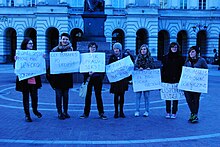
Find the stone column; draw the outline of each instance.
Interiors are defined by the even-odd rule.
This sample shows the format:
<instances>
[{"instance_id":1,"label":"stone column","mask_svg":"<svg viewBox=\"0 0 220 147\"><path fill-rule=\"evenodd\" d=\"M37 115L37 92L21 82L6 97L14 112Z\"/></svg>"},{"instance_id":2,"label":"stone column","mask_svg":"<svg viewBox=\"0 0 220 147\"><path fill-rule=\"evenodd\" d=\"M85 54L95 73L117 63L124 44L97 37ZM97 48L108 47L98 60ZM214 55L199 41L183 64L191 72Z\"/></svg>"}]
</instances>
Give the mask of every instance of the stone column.
<instances>
[{"instance_id":1,"label":"stone column","mask_svg":"<svg viewBox=\"0 0 220 147\"><path fill-rule=\"evenodd\" d=\"M128 5L135 5L135 0L128 0Z\"/></svg>"},{"instance_id":2,"label":"stone column","mask_svg":"<svg viewBox=\"0 0 220 147\"><path fill-rule=\"evenodd\" d=\"M191 9L198 9L199 4L199 0L192 0L188 2L190 3L189 4L188 8Z\"/></svg>"},{"instance_id":3,"label":"stone column","mask_svg":"<svg viewBox=\"0 0 220 147\"><path fill-rule=\"evenodd\" d=\"M105 0L105 6L108 6L106 7L111 6L112 6L112 0Z\"/></svg>"},{"instance_id":4,"label":"stone column","mask_svg":"<svg viewBox=\"0 0 220 147\"><path fill-rule=\"evenodd\" d=\"M159 6L159 0L150 0L150 6Z\"/></svg>"}]
</instances>

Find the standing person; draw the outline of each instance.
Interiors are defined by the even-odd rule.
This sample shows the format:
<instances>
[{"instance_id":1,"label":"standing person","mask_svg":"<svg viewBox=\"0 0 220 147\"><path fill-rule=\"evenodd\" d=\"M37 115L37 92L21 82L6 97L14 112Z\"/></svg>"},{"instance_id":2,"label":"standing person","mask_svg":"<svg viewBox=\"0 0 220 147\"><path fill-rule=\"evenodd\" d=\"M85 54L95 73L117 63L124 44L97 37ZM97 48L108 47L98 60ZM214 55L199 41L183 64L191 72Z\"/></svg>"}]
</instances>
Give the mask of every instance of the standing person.
<instances>
[{"instance_id":1,"label":"standing person","mask_svg":"<svg viewBox=\"0 0 220 147\"><path fill-rule=\"evenodd\" d=\"M28 122L32 122L32 120L30 116L29 107L29 94L31 97L31 102L33 113L39 118L43 117L42 116L42 115L38 110L38 89L42 87L41 79L40 76L35 76L33 77L19 81L18 77L16 77L16 90L22 92L23 98L23 106L25 114L25 121ZM33 46L33 42L30 38L26 38L22 41L21 46L21 50L34 50ZM20 57L15 56L15 60Z\"/></svg>"},{"instance_id":2,"label":"standing person","mask_svg":"<svg viewBox=\"0 0 220 147\"><path fill-rule=\"evenodd\" d=\"M95 97L96 95L97 110L98 108L100 118L104 120L108 118L104 115L104 111L102 97L102 87L103 83L102 82L104 77L104 73L94 72L90 71L92 72L86 73L84 75L84 83L89 79L85 101L84 113L79 117L82 118L88 118L90 112L91 104L92 88L94 85ZM91 42L90 44L89 42L88 48L90 53L93 53L97 51L98 46L95 42Z\"/></svg>"},{"instance_id":3,"label":"standing person","mask_svg":"<svg viewBox=\"0 0 220 147\"><path fill-rule=\"evenodd\" d=\"M134 66L134 70L138 70L153 69L155 68L154 61L149 50L148 45L144 44L140 47L140 48L138 56L136 58ZM138 117L140 114L140 101L142 93L143 93L144 97L145 111L143 115L144 117L148 117L149 115L149 91L138 91L140 92L136 92L136 111L134 115L136 116L134 117Z\"/></svg>"},{"instance_id":4,"label":"standing person","mask_svg":"<svg viewBox=\"0 0 220 147\"><path fill-rule=\"evenodd\" d=\"M218 65L218 53L216 49L213 49L214 56L214 60L212 64L214 65Z\"/></svg>"},{"instance_id":5,"label":"standing person","mask_svg":"<svg viewBox=\"0 0 220 147\"><path fill-rule=\"evenodd\" d=\"M199 102L201 93L196 92L184 91L184 94L186 98L186 100L188 104L189 110L190 108L191 114L189 120L192 123L198 122L198 118ZM193 46L189 49L188 54L188 59L186 61L184 66L188 67L197 68L201 68L208 69L207 63L206 62L204 58L200 57L199 56L199 51L197 47L195 46Z\"/></svg>"},{"instance_id":6,"label":"standing person","mask_svg":"<svg viewBox=\"0 0 220 147\"><path fill-rule=\"evenodd\" d=\"M168 54L163 57L162 62L163 66L162 67L162 82L173 84L175 83L179 83L180 77L181 77L182 67L184 64L184 60L182 56L180 51L180 47L178 43L176 42L172 42L169 47L169 51ZM176 114L178 110L178 100L166 100L166 113L167 113L165 117L167 118L171 118L175 119L176 118ZM172 104L172 112L171 109L171 102Z\"/></svg>"},{"instance_id":7,"label":"standing person","mask_svg":"<svg viewBox=\"0 0 220 147\"><path fill-rule=\"evenodd\" d=\"M111 83L110 92L114 94L114 103L115 111L114 118L118 118L120 116L121 118L125 118L124 111L123 113L124 101L124 95L126 90L127 92L128 88L128 80L129 79L125 78L121 80L116 82ZM122 55L121 51L122 49L122 45L118 42L113 45L113 51L114 51L112 55L110 56L109 63L110 64L119 60L122 59ZM120 115L118 112L118 104L120 104Z\"/></svg>"},{"instance_id":8,"label":"standing person","mask_svg":"<svg viewBox=\"0 0 220 147\"><path fill-rule=\"evenodd\" d=\"M50 75L52 77L53 81L53 85L56 95L56 106L58 114L58 118L61 120L63 120L66 118L70 118L70 116L68 113L68 108L69 92L69 88L73 88L73 77L72 73L66 73L62 74L58 74ZM59 44L50 51L53 52L60 52L73 51L72 45L71 44L69 40L70 40L70 38L69 34L65 33L62 33L61 35L61 39ZM63 112L62 109L62 100L63 102Z\"/></svg>"}]
</instances>

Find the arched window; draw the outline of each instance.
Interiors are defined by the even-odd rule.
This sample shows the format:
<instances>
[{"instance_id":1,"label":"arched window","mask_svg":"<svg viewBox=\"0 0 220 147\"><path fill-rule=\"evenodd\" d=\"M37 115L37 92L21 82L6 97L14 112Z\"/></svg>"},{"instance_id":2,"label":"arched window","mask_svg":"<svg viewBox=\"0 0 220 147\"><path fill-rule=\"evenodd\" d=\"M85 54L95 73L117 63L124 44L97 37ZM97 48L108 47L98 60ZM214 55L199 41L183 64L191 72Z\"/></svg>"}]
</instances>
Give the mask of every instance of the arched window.
<instances>
[{"instance_id":1,"label":"arched window","mask_svg":"<svg viewBox=\"0 0 220 147\"><path fill-rule=\"evenodd\" d=\"M36 34L37 34L35 29L33 28L29 28L27 29L26 29L24 33L24 37L28 37L31 38L34 44L34 49L38 48L37 47L37 41Z\"/></svg>"},{"instance_id":2,"label":"arched window","mask_svg":"<svg viewBox=\"0 0 220 147\"><path fill-rule=\"evenodd\" d=\"M186 31L180 31L177 35L177 42L178 42L180 46L181 52L183 55L183 56L187 57L188 44L187 43L187 35Z\"/></svg>"},{"instance_id":3,"label":"arched window","mask_svg":"<svg viewBox=\"0 0 220 147\"><path fill-rule=\"evenodd\" d=\"M136 54L138 54L139 49L142 44L148 44L149 43L148 38L148 34L147 30L143 28L144 29L139 29L136 34Z\"/></svg>"},{"instance_id":4,"label":"arched window","mask_svg":"<svg viewBox=\"0 0 220 147\"><path fill-rule=\"evenodd\" d=\"M205 56L207 53L207 34L205 30L202 30L198 32L197 35L196 45L199 47L200 52L200 56L206 57Z\"/></svg>"},{"instance_id":5,"label":"arched window","mask_svg":"<svg viewBox=\"0 0 220 147\"><path fill-rule=\"evenodd\" d=\"M112 36L112 44L114 44L116 42L120 42L122 45L122 49L124 49L124 40L125 38L124 31L120 29L117 29L113 31Z\"/></svg>"},{"instance_id":6,"label":"arched window","mask_svg":"<svg viewBox=\"0 0 220 147\"><path fill-rule=\"evenodd\" d=\"M83 33L81 29L76 28L72 30L70 34L71 36L71 40L70 40L72 44L74 50L77 50L77 42L83 41L82 40Z\"/></svg>"},{"instance_id":7,"label":"arched window","mask_svg":"<svg viewBox=\"0 0 220 147\"><path fill-rule=\"evenodd\" d=\"M163 55L167 54L169 49L170 39L169 33L167 31L163 30L161 31L159 31L158 36L158 54L157 56L158 60L162 60Z\"/></svg>"}]
</instances>

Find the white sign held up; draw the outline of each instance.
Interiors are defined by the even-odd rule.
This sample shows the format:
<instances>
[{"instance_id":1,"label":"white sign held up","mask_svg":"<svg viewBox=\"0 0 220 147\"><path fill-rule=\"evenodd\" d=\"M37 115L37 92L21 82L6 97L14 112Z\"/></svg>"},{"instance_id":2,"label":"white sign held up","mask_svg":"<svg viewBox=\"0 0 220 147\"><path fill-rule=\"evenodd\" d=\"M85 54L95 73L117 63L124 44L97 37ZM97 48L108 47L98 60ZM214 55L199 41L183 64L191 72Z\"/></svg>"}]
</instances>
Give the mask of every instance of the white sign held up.
<instances>
[{"instance_id":1,"label":"white sign held up","mask_svg":"<svg viewBox=\"0 0 220 147\"><path fill-rule=\"evenodd\" d=\"M16 74L29 73L37 73L45 71L46 73L46 67L45 60L43 56L44 55L44 51L32 50L16 50L16 56L17 58L15 62L15 72Z\"/></svg>"},{"instance_id":2,"label":"white sign held up","mask_svg":"<svg viewBox=\"0 0 220 147\"><path fill-rule=\"evenodd\" d=\"M79 71L80 59L80 55L79 51L70 51L66 52L50 52L50 73L52 74L69 73L77 72Z\"/></svg>"},{"instance_id":3,"label":"white sign held up","mask_svg":"<svg viewBox=\"0 0 220 147\"><path fill-rule=\"evenodd\" d=\"M81 56L80 73L91 72L105 72L105 53L97 52L95 53L82 53Z\"/></svg>"},{"instance_id":4,"label":"white sign held up","mask_svg":"<svg viewBox=\"0 0 220 147\"><path fill-rule=\"evenodd\" d=\"M151 69L149 70L137 70L133 71L132 75L133 89L134 92L143 91L154 90L161 89L161 80L160 69Z\"/></svg>"},{"instance_id":5,"label":"white sign held up","mask_svg":"<svg viewBox=\"0 0 220 147\"><path fill-rule=\"evenodd\" d=\"M130 57L131 56L128 56L122 59L112 63L108 65L106 65L106 74L110 83L119 81L131 75L133 71L134 67L134 65Z\"/></svg>"},{"instance_id":6,"label":"white sign held up","mask_svg":"<svg viewBox=\"0 0 220 147\"><path fill-rule=\"evenodd\" d=\"M208 69L195 68L187 67L183 66L183 68L179 84L178 85L178 89L195 92L206 93L208 92Z\"/></svg>"},{"instance_id":7,"label":"white sign held up","mask_svg":"<svg viewBox=\"0 0 220 147\"><path fill-rule=\"evenodd\" d=\"M184 93L183 91L178 89L177 86L178 88L178 83L171 84L169 83L163 83L161 84L162 88L160 91L161 97L161 99L168 100L178 100L186 98L184 97Z\"/></svg>"}]
</instances>

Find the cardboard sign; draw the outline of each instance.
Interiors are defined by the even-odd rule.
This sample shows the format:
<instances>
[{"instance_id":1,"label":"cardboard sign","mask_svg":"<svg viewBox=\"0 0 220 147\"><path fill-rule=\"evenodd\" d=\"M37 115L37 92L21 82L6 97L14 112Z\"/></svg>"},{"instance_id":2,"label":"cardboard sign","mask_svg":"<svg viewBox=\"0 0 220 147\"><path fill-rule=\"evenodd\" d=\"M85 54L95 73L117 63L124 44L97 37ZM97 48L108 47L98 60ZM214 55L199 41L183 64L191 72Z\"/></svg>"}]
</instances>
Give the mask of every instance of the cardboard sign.
<instances>
[{"instance_id":1,"label":"cardboard sign","mask_svg":"<svg viewBox=\"0 0 220 147\"><path fill-rule=\"evenodd\" d=\"M80 59L80 55L79 51L70 51L66 52L50 52L50 73L52 74L69 73L77 72L79 71Z\"/></svg>"},{"instance_id":2,"label":"cardboard sign","mask_svg":"<svg viewBox=\"0 0 220 147\"><path fill-rule=\"evenodd\" d=\"M178 89L178 83L173 84L167 83L161 83L162 89L160 90L161 98L161 99L168 100L176 100L185 99L184 92L182 90Z\"/></svg>"},{"instance_id":3,"label":"cardboard sign","mask_svg":"<svg viewBox=\"0 0 220 147\"><path fill-rule=\"evenodd\" d=\"M122 59L112 63L108 65L106 65L106 74L110 83L119 81L131 75L133 71L134 67L134 65L129 55L128 57L126 57Z\"/></svg>"},{"instance_id":4,"label":"cardboard sign","mask_svg":"<svg viewBox=\"0 0 220 147\"><path fill-rule=\"evenodd\" d=\"M91 72L105 72L105 53L101 53L98 52L94 53L82 53L81 56L80 73Z\"/></svg>"},{"instance_id":5,"label":"cardboard sign","mask_svg":"<svg viewBox=\"0 0 220 147\"><path fill-rule=\"evenodd\" d=\"M178 85L178 89L179 89L187 91L197 92L202 93L207 93L208 91L208 69L195 68L187 67L183 66L183 68L179 84Z\"/></svg>"},{"instance_id":6,"label":"cardboard sign","mask_svg":"<svg viewBox=\"0 0 220 147\"><path fill-rule=\"evenodd\" d=\"M143 91L154 90L161 89L161 80L160 69L151 69L149 70L137 70L133 71L132 75L133 89L134 92Z\"/></svg>"}]
</instances>

